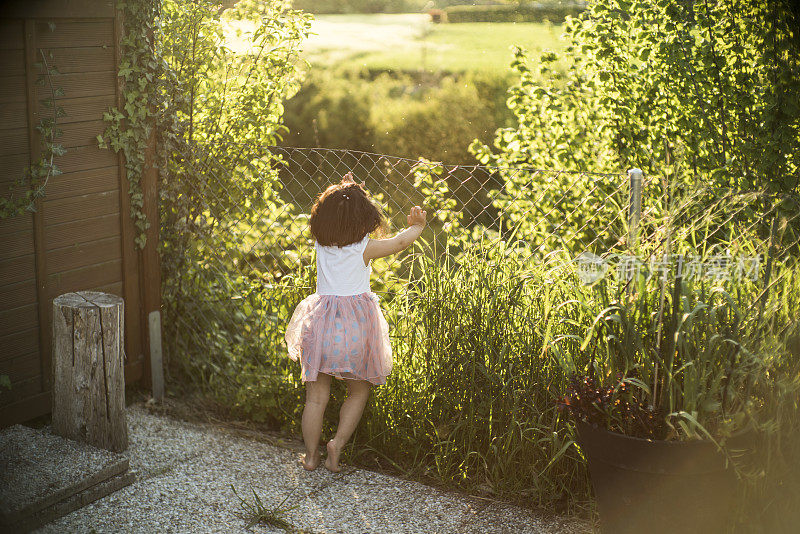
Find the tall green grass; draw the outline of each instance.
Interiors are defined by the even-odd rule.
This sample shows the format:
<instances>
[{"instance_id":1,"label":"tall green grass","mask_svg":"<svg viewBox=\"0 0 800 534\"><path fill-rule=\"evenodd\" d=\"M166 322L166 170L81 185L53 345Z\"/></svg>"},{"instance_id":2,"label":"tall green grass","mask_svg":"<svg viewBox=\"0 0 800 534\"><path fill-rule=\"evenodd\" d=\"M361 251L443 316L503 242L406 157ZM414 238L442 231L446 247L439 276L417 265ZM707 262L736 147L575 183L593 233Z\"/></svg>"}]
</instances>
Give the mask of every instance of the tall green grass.
<instances>
[{"instance_id":1,"label":"tall green grass","mask_svg":"<svg viewBox=\"0 0 800 534\"><path fill-rule=\"evenodd\" d=\"M419 277L410 283L407 294L386 309L396 332L394 376L386 388L379 388L352 447L354 458L365 462L374 457L400 469L470 490L480 489L512 499L524 498L538 503L586 496L586 473L566 422L561 419L553 402L565 380L564 356L548 350L549 338L577 332L576 324L589 317L592 303L567 303L576 296L565 271L569 264L554 256L542 264L529 263L516 249L500 244L498 248L488 244L468 250L456 261L446 255L439 263L428 254L417 256Z\"/></svg>"}]
</instances>

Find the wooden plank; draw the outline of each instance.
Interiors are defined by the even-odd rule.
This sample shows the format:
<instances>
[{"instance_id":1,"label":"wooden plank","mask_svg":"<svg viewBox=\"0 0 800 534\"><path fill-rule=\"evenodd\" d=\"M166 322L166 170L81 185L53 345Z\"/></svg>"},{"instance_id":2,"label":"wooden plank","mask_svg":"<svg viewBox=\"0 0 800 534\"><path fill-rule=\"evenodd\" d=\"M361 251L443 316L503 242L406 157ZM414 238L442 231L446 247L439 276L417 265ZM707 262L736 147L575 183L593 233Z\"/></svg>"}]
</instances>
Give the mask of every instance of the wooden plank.
<instances>
[{"instance_id":1,"label":"wooden plank","mask_svg":"<svg viewBox=\"0 0 800 534\"><path fill-rule=\"evenodd\" d=\"M46 213L44 220L46 226L61 224L72 221L92 218L119 213L119 192L117 190L77 196L45 201ZM66 242L60 244L62 247L73 243ZM58 244L50 241L50 246L59 246Z\"/></svg>"},{"instance_id":2,"label":"wooden plank","mask_svg":"<svg viewBox=\"0 0 800 534\"><path fill-rule=\"evenodd\" d=\"M61 124L63 135L56 140L66 148L72 148L82 146L89 146L97 144L96 136L103 133L106 127L106 123L101 120L95 120L91 121L85 121Z\"/></svg>"},{"instance_id":3,"label":"wooden plank","mask_svg":"<svg viewBox=\"0 0 800 534\"><path fill-rule=\"evenodd\" d=\"M13 217L5 219L0 219L0 233L3 243L0 247L0 260L10 259L21 255L33 253L33 225L32 214L28 213L24 213Z\"/></svg>"},{"instance_id":4,"label":"wooden plank","mask_svg":"<svg viewBox=\"0 0 800 534\"><path fill-rule=\"evenodd\" d=\"M137 360L127 362L124 367L124 373L126 385L134 383L141 382L143 377L144 355L140 354Z\"/></svg>"},{"instance_id":5,"label":"wooden plank","mask_svg":"<svg viewBox=\"0 0 800 534\"><path fill-rule=\"evenodd\" d=\"M0 335L6 335L18 332L29 328L35 325L38 329L38 313L36 304L32 303L21 307L0 312Z\"/></svg>"},{"instance_id":6,"label":"wooden plank","mask_svg":"<svg viewBox=\"0 0 800 534\"><path fill-rule=\"evenodd\" d=\"M123 289L123 284L120 280L120 282L114 282L114 283L96 287L91 289L93 291L97 291L111 294L119 296L124 298ZM127 300L126 305L127 307Z\"/></svg>"},{"instance_id":7,"label":"wooden plank","mask_svg":"<svg viewBox=\"0 0 800 534\"><path fill-rule=\"evenodd\" d=\"M37 22L37 35L36 46L44 49L61 48L114 46L113 37L113 22L110 18L93 21L73 21L65 19L56 20L52 25L49 20Z\"/></svg>"},{"instance_id":8,"label":"wooden plank","mask_svg":"<svg viewBox=\"0 0 800 534\"><path fill-rule=\"evenodd\" d=\"M5 374L9 375L11 382L18 382L27 380L39 375L39 369L40 365L38 347L36 351L22 355L9 359L3 359L0 356L0 375ZM38 330L31 330L27 337L31 338L35 341L38 336Z\"/></svg>"},{"instance_id":9,"label":"wooden plank","mask_svg":"<svg viewBox=\"0 0 800 534\"><path fill-rule=\"evenodd\" d=\"M50 303L56 297L65 293L88 290L92 290L97 287L122 281L121 260L114 260L109 262L103 263L59 273L48 276L48 285L49 293L46 300Z\"/></svg>"},{"instance_id":10,"label":"wooden plank","mask_svg":"<svg viewBox=\"0 0 800 534\"><path fill-rule=\"evenodd\" d=\"M6 0L3 7L4 15L8 17L29 18L105 18L114 16L113 0Z\"/></svg>"},{"instance_id":11,"label":"wooden plank","mask_svg":"<svg viewBox=\"0 0 800 534\"><path fill-rule=\"evenodd\" d=\"M146 245L143 250L139 250L139 265L140 279L139 283L141 306L141 324L144 331L143 340L143 349L146 356L143 362L143 384L149 388L153 388L150 350L151 342L147 329L149 313L161 310L161 284L160 261L158 252L159 222L158 190L159 172L155 164L156 128L152 128L144 154L144 168L141 179L141 185L143 196L143 212L150 223L150 228L145 232L146 238Z\"/></svg>"},{"instance_id":12,"label":"wooden plank","mask_svg":"<svg viewBox=\"0 0 800 534\"><path fill-rule=\"evenodd\" d=\"M106 168L94 169L64 174L51 178L46 191L48 200L52 200L113 190L118 186L118 167L108 167Z\"/></svg>"},{"instance_id":13,"label":"wooden plank","mask_svg":"<svg viewBox=\"0 0 800 534\"><path fill-rule=\"evenodd\" d=\"M114 70L114 46L90 46L86 47L58 48L49 48L44 50L48 65L55 67L60 74L80 72L86 72L109 71Z\"/></svg>"},{"instance_id":14,"label":"wooden plank","mask_svg":"<svg viewBox=\"0 0 800 534\"><path fill-rule=\"evenodd\" d=\"M36 287L39 320L38 339L41 348L40 369L43 384L48 384L51 378L51 353L50 346L51 342L50 323L48 319L50 303L46 297L48 293L48 280L46 274L46 255L44 251L44 208L42 199L38 197L35 201L36 210L33 216L33 231L35 255ZM31 163L40 157L42 149L40 136L36 132L35 127L39 121L38 111L39 106L36 95L36 83L37 75L35 66L37 50L35 44L37 37L36 25L32 19L26 19L24 23L24 33L26 72L26 85L28 137L30 144L30 155Z\"/></svg>"},{"instance_id":15,"label":"wooden plank","mask_svg":"<svg viewBox=\"0 0 800 534\"><path fill-rule=\"evenodd\" d=\"M106 239L79 244L48 251L48 275L80 268L98 263L102 263L114 260L121 260L121 236L114 236Z\"/></svg>"},{"instance_id":16,"label":"wooden plank","mask_svg":"<svg viewBox=\"0 0 800 534\"><path fill-rule=\"evenodd\" d=\"M28 156L29 143L27 135L27 127L13 129L6 129L0 130L0 156L24 155Z\"/></svg>"},{"instance_id":17,"label":"wooden plank","mask_svg":"<svg viewBox=\"0 0 800 534\"><path fill-rule=\"evenodd\" d=\"M35 280L30 280L12 285L4 286L2 292L2 297L0 297L0 311L3 311L17 308L37 302L36 285Z\"/></svg>"},{"instance_id":18,"label":"wooden plank","mask_svg":"<svg viewBox=\"0 0 800 534\"><path fill-rule=\"evenodd\" d=\"M4 389L0 390L0 406L5 406L33 396L42 392L41 381L41 376L39 375L32 378L17 382L12 382L12 386L11 390Z\"/></svg>"},{"instance_id":19,"label":"wooden plank","mask_svg":"<svg viewBox=\"0 0 800 534\"><path fill-rule=\"evenodd\" d=\"M45 414L50 413L51 407L51 394L48 390L44 392L31 396L0 408L0 428L27 421Z\"/></svg>"},{"instance_id":20,"label":"wooden plank","mask_svg":"<svg viewBox=\"0 0 800 534\"><path fill-rule=\"evenodd\" d=\"M57 99L109 95L113 95L116 73L112 71L103 72L73 73L52 75L53 88L62 88L64 96ZM49 83L36 87L36 101L53 97ZM6 99L0 91L0 101L13 101L13 95L7 95ZM6 80L13 80L15 77L10 77Z\"/></svg>"},{"instance_id":21,"label":"wooden plank","mask_svg":"<svg viewBox=\"0 0 800 534\"><path fill-rule=\"evenodd\" d=\"M59 506L77 497L83 497L84 490L103 483L119 474L127 472L129 468L128 458L95 450L82 443L71 443L50 432L41 432L36 429L21 425L6 432L3 440L9 461L4 480L13 484L26 480L24 487L14 488L13 500L4 506L3 526L13 525L12 532L30 532L53 519L54 504ZM0 490L0 499L11 497L7 487ZM79 500L78 505L87 503ZM37 471L30 471L34 465Z\"/></svg>"},{"instance_id":22,"label":"wooden plank","mask_svg":"<svg viewBox=\"0 0 800 534\"><path fill-rule=\"evenodd\" d=\"M145 168L141 180L143 195L143 212L151 223L150 227L146 232L146 247L139 253L141 280L140 284L142 317L140 322L143 326L148 324L147 318L150 312L161 310L161 290L160 261L158 251L159 224L158 191L158 169L154 166L155 128L153 133L148 141L148 145L145 151ZM146 387L152 387L152 377L151 360L149 352L150 341L149 332L144 345L147 356L144 361L143 382Z\"/></svg>"},{"instance_id":23,"label":"wooden plank","mask_svg":"<svg viewBox=\"0 0 800 534\"><path fill-rule=\"evenodd\" d=\"M114 214L95 218L75 221L49 227L46 235L47 243L47 250L62 247L66 244L74 244L87 242L115 236L119 235L120 229L120 218L118 214Z\"/></svg>"},{"instance_id":24,"label":"wooden plank","mask_svg":"<svg viewBox=\"0 0 800 534\"><path fill-rule=\"evenodd\" d=\"M126 302L125 311L126 334L125 339L125 346L128 365L125 370L126 384L133 373L137 373L137 379L142 378L145 358L143 346L147 339L141 310L141 282L137 251L135 243L136 229L130 215L129 183L127 177L124 154L121 152L117 154L118 170L118 181L120 194L120 217L122 244L124 297ZM116 44L122 40L124 17L121 11L115 19L114 30ZM116 107L121 109L124 103L123 96L124 79L118 76L116 90ZM115 71L118 71L121 60L120 47L115 48Z\"/></svg>"},{"instance_id":25,"label":"wooden plank","mask_svg":"<svg viewBox=\"0 0 800 534\"><path fill-rule=\"evenodd\" d=\"M129 470L129 459L121 455L113 454L95 449L77 440L71 442L64 439L53 424L53 432L42 432L24 425L19 425L5 432L3 443L7 452L8 466L4 479L10 485L0 490L0 498L8 501L4 507L3 526L9 532L33 532L42 526L116 490L130 483L135 477ZM81 412L73 423L77 426L88 416ZM63 404L56 400L53 404L54 411L60 411ZM124 485L116 481L122 477L129 478Z\"/></svg>"},{"instance_id":26,"label":"wooden plank","mask_svg":"<svg viewBox=\"0 0 800 534\"><path fill-rule=\"evenodd\" d=\"M34 254L28 254L10 259L0 261L0 292L5 285L10 285L29 280L35 279L35 258Z\"/></svg>"},{"instance_id":27,"label":"wooden plank","mask_svg":"<svg viewBox=\"0 0 800 534\"><path fill-rule=\"evenodd\" d=\"M4 237L13 233L26 231L32 229L32 214L28 213L15 216L15 217L0 219L0 234ZM0 248L0 258L2 258L2 248Z\"/></svg>"},{"instance_id":28,"label":"wooden plank","mask_svg":"<svg viewBox=\"0 0 800 534\"><path fill-rule=\"evenodd\" d=\"M20 256L34 253L33 229L32 226L28 229L23 231L10 233L7 234L1 230L4 242L2 247L0 247L0 260L6 260ZM29 215L21 215L14 218L29 218ZM0 284L3 284L2 280L0 280Z\"/></svg>"},{"instance_id":29,"label":"wooden plank","mask_svg":"<svg viewBox=\"0 0 800 534\"><path fill-rule=\"evenodd\" d=\"M38 355L39 347L39 328L29 328L23 331L7 335L0 337L0 361L5 361L19 356L36 352Z\"/></svg>"},{"instance_id":30,"label":"wooden plank","mask_svg":"<svg viewBox=\"0 0 800 534\"><path fill-rule=\"evenodd\" d=\"M113 151L105 149L100 149L96 144L93 146L77 147L68 150L66 154L55 158L55 163L60 170L65 173L114 166L117 161L117 156Z\"/></svg>"},{"instance_id":31,"label":"wooden plank","mask_svg":"<svg viewBox=\"0 0 800 534\"><path fill-rule=\"evenodd\" d=\"M6 5L4 8L4 17L0 21L0 50L21 50L24 48L23 29L23 24L22 20L14 20L10 18Z\"/></svg>"},{"instance_id":32,"label":"wooden plank","mask_svg":"<svg viewBox=\"0 0 800 534\"><path fill-rule=\"evenodd\" d=\"M22 183L17 179L21 177L5 176L7 177L0 177L0 196L13 200L22 199L25 197L29 188L26 183ZM14 217L25 214L24 210L23 213L15 215Z\"/></svg>"},{"instance_id":33,"label":"wooden plank","mask_svg":"<svg viewBox=\"0 0 800 534\"><path fill-rule=\"evenodd\" d=\"M82 508L135 482L137 478L134 472L128 471L127 461L126 459L125 471L110 477L103 478L99 481L91 480L85 489L62 498L53 504L47 507L25 516L18 521L10 522L11 530L18 532L33 532L43 526ZM101 470L97 476L106 477L105 470Z\"/></svg>"},{"instance_id":34,"label":"wooden plank","mask_svg":"<svg viewBox=\"0 0 800 534\"><path fill-rule=\"evenodd\" d=\"M25 83L25 75L21 76L8 76L0 79L0 102L5 103L26 102Z\"/></svg>"},{"instance_id":35,"label":"wooden plank","mask_svg":"<svg viewBox=\"0 0 800 534\"><path fill-rule=\"evenodd\" d=\"M7 182L11 182L16 180L20 177L24 175L30 164L29 156L27 152L23 154L19 154L0 156L0 180ZM5 187L3 190L3 194L5 194Z\"/></svg>"},{"instance_id":36,"label":"wooden plank","mask_svg":"<svg viewBox=\"0 0 800 534\"><path fill-rule=\"evenodd\" d=\"M19 102L10 102L0 103L0 127L8 129L26 127L26 103L21 101Z\"/></svg>"},{"instance_id":37,"label":"wooden plank","mask_svg":"<svg viewBox=\"0 0 800 534\"><path fill-rule=\"evenodd\" d=\"M3 65L3 69L0 72L0 77L15 76L25 76L24 52L22 49L10 50L6 50L0 49L0 65Z\"/></svg>"},{"instance_id":38,"label":"wooden plank","mask_svg":"<svg viewBox=\"0 0 800 534\"><path fill-rule=\"evenodd\" d=\"M59 118L59 124L63 125L73 122L78 122L88 120L102 120L103 113L116 106L116 97L112 94L98 96L60 99L59 104L67 115Z\"/></svg>"}]
</instances>

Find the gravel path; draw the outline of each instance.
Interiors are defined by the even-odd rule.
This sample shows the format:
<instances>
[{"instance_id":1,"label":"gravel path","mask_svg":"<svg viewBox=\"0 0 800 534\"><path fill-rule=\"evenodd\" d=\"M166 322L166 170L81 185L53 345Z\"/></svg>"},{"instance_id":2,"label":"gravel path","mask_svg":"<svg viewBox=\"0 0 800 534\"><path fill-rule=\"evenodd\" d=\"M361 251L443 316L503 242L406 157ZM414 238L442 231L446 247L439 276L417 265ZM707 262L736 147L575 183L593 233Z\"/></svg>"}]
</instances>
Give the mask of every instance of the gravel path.
<instances>
[{"instance_id":1,"label":"gravel path","mask_svg":"<svg viewBox=\"0 0 800 534\"><path fill-rule=\"evenodd\" d=\"M295 531L322 533L483 533L496 532L569 534L587 532L586 526L573 520L538 516L528 510L432 488L424 485L369 471L357 469L334 475L321 468L308 473L298 465L299 454L290 448L277 446L240 435L215 425L183 422L164 415L151 414L142 402L128 406L129 449L125 452L137 479L133 484L40 528L36 533L190 533L247 532L243 509L231 486L235 487L239 496L253 503L253 488L267 508L275 508L289 495L283 506L291 508L283 516ZM259 524L248 531L261 533L286 532L280 528Z\"/></svg>"}]
</instances>

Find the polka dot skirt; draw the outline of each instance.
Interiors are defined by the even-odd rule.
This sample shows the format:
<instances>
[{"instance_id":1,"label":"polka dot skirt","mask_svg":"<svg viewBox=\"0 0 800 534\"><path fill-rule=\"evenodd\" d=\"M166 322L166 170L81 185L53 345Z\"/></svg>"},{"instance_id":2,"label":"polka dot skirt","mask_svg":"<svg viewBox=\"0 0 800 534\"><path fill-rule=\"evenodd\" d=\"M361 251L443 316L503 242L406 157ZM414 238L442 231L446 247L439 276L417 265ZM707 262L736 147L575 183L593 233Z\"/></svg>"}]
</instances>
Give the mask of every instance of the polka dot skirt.
<instances>
[{"instance_id":1,"label":"polka dot skirt","mask_svg":"<svg viewBox=\"0 0 800 534\"><path fill-rule=\"evenodd\" d=\"M387 323L379 307L379 298L372 292L346 296L312 294L298 304L288 325L285 337L287 342L290 358L301 361L302 381L314 381L320 372L341 378L366 380L376 385L384 384L392 366L392 356Z\"/></svg>"}]
</instances>

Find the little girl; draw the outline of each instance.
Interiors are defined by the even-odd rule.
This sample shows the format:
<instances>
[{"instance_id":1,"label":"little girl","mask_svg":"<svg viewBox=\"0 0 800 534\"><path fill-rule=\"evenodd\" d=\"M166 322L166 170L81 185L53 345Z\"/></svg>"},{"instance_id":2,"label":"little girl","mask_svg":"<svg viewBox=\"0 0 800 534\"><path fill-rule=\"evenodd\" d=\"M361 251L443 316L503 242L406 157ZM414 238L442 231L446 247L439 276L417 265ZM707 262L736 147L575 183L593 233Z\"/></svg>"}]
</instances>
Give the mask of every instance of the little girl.
<instances>
[{"instance_id":1,"label":"little girl","mask_svg":"<svg viewBox=\"0 0 800 534\"><path fill-rule=\"evenodd\" d=\"M363 186L353 182L352 173L347 173L341 182L327 188L318 198L311 211L310 227L316 241L317 291L298 304L288 325L285 336L290 357L301 362L301 377L306 386L306 401L302 417L302 429L306 450L302 465L307 470L314 470L320 463L319 442L321 437L323 416L329 397L331 377L345 380L348 394L342 405L336 435L326 444L327 456L324 467L338 473L340 453L359 422L372 385L383 385L392 367L392 356L387 323L379 307L379 299L370 289L371 260L394 254L408 247L419 237L425 226L427 212L416 206L411 209L407 219L409 227L388 239L370 239L369 234L387 226L380 209L369 197Z\"/></svg>"}]
</instances>

